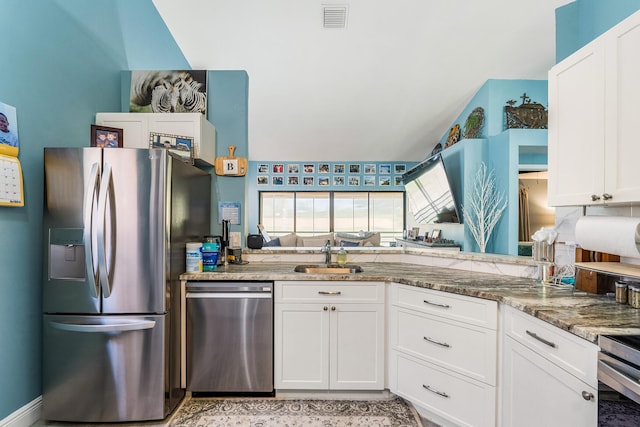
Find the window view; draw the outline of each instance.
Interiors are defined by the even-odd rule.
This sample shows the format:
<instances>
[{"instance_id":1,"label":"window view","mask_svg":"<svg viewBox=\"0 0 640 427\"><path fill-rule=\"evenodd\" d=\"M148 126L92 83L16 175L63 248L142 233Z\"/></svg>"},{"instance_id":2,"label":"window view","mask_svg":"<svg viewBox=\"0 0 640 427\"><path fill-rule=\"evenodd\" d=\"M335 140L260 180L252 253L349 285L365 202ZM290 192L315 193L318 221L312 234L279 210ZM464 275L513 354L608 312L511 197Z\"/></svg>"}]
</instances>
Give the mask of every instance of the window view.
<instances>
[{"instance_id":1,"label":"window view","mask_svg":"<svg viewBox=\"0 0 640 427\"><path fill-rule=\"evenodd\" d=\"M404 228L405 214L404 192L260 192L260 221L270 235L279 236L294 232L299 235L308 236L332 232L358 233L362 231L369 232L380 232L382 244L386 246L397 238L401 237Z\"/></svg>"}]
</instances>

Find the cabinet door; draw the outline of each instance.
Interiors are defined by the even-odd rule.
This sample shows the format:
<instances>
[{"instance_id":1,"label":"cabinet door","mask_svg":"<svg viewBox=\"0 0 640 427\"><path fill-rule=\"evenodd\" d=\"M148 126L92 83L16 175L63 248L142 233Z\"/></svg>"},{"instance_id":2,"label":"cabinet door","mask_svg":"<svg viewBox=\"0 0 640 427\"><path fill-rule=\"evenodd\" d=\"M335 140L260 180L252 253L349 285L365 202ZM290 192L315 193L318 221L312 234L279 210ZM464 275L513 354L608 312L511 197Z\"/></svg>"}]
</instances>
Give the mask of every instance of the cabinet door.
<instances>
[{"instance_id":1,"label":"cabinet door","mask_svg":"<svg viewBox=\"0 0 640 427\"><path fill-rule=\"evenodd\" d=\"M593 201L591 196L600 197L604 192L605 87L605 52L603 39L598 38L552 68L549 73L549 102L548 161L549 165L548 198L550 206L582 205L602 203L602 199Z\"/></svg>"},{"instance_id":2,"label":"cabinet door","mask_svg":"<svg viewBox=\"0 0 640 427\"><path fill-rule=\"evenodd\" d=\"M640 14L624 21L607 33L606 57L607 69L606 75L607 95L607 113L605 157L605 192L611 195L610 203L635 202L640 201L640 183L637 160L640 156L640 146L637 142L638 134L638 101L640 97L640 86L637 81L640 74L640 55L637 50L640 45Z\"/></svg>"},{"instance_id":3,"label":"cabinet door","mask_svg":"<svg viewBox=\"0 0 640 427\"><path fill-rule=\"evenodd\" d=\"M384 390L384 304L331 304L330 312L330 388L337 390Z\"/></svg>"},{"instance_id":4,"label":"cabinet door","mask_svg":"<svg viewBox=\"0 0 640 427\"><path fill-rule=\"evenodd\" d=\"M545 426L596 426L598 415L597 391L531 350L509 337L504 339L502 405L502 426L532 427Z\"/></svg>"},{"instance_id":5,"label":"cabinet door","mask_svg":"<svg viewBox=\"0 0 640 427\"><path fill-rule=\"evenodd\" d=\"M274 316L274 383L276 389L327 389L329 385L328 375L329 361L329 304L276 304Z\"/></svg>"}]
</instances>

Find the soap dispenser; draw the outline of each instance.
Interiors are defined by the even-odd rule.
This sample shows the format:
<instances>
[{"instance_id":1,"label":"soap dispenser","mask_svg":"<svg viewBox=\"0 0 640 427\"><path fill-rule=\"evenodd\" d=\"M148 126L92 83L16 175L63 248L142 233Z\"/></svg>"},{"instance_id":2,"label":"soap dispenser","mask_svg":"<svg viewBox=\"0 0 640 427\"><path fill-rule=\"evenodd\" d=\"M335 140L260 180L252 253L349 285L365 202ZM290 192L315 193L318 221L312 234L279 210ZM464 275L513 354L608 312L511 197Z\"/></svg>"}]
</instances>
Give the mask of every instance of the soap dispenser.
<instances>
[{"instance_id":1,"label":"soap dispenser","mask_svg":"<svg viewBox=\"0 0 640 427\"><path fill-rule=\"evenodd\" d=\"M347 253L343 246L341 247L337 253L336 258L338 265L342 266L346 264L347 260Z\"/></svg>"}]
</instances>

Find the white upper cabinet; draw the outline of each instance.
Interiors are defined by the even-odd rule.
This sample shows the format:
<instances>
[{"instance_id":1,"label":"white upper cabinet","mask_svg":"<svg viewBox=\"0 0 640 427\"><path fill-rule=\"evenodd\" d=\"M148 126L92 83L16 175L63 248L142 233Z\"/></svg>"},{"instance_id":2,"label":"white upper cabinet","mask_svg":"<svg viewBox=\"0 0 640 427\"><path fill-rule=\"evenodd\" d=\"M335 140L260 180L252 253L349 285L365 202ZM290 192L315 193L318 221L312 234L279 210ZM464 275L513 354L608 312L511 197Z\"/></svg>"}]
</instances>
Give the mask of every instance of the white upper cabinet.
<instances>
[{"instance_id":1,"label":"white upper cabinet","mask_svg":"<svg viewBox=\"0 0 640 427\"><path fill-rule=\"evenodd\" d=\"M609 204L640 202L640 169L636 160L640 154L640 144L636 143L637 133L636 128L640 87L637 76L640 72L640 52L637 48L640 44L640 13L636 13L553 67L549 73L549 184L548 191L549 205L554 206Z\"/></svg>"}]
</instances>

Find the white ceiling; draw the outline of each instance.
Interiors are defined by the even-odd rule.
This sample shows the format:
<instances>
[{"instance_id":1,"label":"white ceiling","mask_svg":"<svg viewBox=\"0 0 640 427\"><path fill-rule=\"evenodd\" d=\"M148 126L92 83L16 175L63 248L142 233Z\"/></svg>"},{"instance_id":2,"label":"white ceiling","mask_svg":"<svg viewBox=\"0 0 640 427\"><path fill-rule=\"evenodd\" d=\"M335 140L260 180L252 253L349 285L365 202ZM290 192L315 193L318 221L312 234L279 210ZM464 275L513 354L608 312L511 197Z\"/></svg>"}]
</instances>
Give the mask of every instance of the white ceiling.
<instances>
[{"instance_id":1,"label":"white ceiling","mask_svg":"<svg viewBox=\"0 0 640 427\"><path fill-rule=\"evenodd\" d=\"M341 3L303 0L152 0L193 69L224 70L246 70L249 76L249 160L374 161L420 161L426 157L487 79L546 79L548 70L555 62L555 8L571 2L567 0L349 0ZM348 4L347 29L322 29L323 5Z\"/></svg>"}]
</instances>

